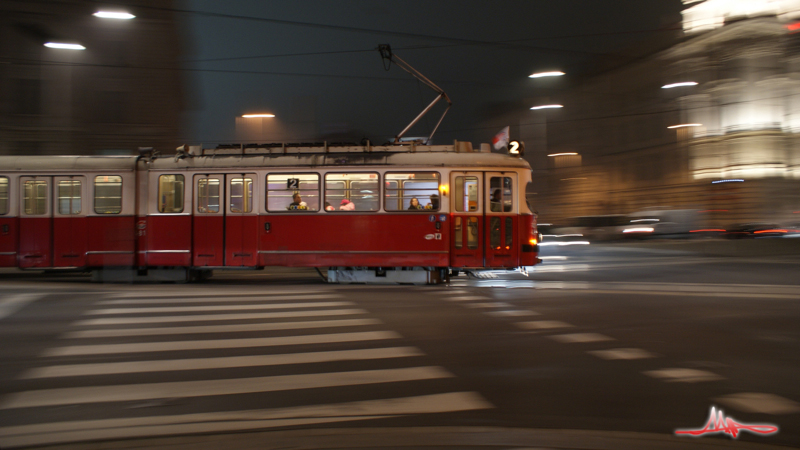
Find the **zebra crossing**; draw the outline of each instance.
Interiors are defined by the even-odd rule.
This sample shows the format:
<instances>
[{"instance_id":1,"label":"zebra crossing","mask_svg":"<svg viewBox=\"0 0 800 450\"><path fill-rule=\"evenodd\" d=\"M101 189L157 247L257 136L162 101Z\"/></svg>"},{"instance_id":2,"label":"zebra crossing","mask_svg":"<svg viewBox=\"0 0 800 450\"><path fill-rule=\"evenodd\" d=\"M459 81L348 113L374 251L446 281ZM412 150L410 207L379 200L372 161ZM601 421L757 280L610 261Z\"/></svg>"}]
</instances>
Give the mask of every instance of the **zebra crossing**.
<instances>
[{"instance_id":1,"label":"zebra crossing","mask_svg":"<svg viewBox=\"0 0 800 450\"><path fill-rule=\"evenodd\" d=\"M332 289L239 294L207 292L144 295L131 292L104 295L58 336L58 344L43 351L30 368L13 381L11 391L0 397L0 447L5 448L84 441L326 424L405 416L486 409L494 407L476 392L457 388L454 375L442 367L428 364L421 349L402 344L402 336Z\"/></svg>"}]
</instances>

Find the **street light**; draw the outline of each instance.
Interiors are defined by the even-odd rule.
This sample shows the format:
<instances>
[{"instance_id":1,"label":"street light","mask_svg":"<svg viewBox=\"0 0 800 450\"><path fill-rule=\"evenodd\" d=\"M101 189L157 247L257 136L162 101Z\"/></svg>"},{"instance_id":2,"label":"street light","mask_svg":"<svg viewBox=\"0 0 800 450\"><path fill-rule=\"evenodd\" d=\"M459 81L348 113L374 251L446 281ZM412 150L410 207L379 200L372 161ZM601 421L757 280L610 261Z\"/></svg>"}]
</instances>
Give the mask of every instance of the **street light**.
<instances>
[{"instance_id":1,"label":"street light","mask_svg":"<svg viewBox=\"0 0 800 450\"><path fill-rule=\"evenodd\" d=\"M664 89L668 89L677 87L688 86L694 86L698 84L698 83L693 81L689 81L687 82L681 82L669 84L665 85L660 88Z\"/></svg>"},{"instance_id":2,"label":"street light","mask_svg":"<svg viewBox=\"0 0 800 450\"><path fill-rule=\"evenodd\" d=\"M669 129L673 129L689 127L698 127L702 126L702 124L696 123L690 123L686 124L680 124L666 127Z\"/></svg>"},{"instance_id":3,"label":"street light","mask_svg":"<svg viewBox=\"0 0 800 450\"><path fill-rule=\"evenodd\" d=\"M560 71L550 71L548 72L544 72L536 73L529 75L529 78L554 77L557 76L561 76L565 75L565 73Z\"/></svg>"},{"instance_id":4,"label":"street light","mask_svg":"<svg viewBox=\"0 0 800 450\"><path fill-rule=\"evenodd\" d=\"M78 50L85 50L86 48L80 44L52 42L48 42L44 44L45 47L57 49Z\"/></svg>"},{"instance_id":5,"label":"street light","mask_svg":"<svg viewBox=\"0 0 800 450\"><path fill-rule=\"evenodd\" d=\"M548 105L544 105L536 106L529 108L532 110L551 109L559 108L563 108L563 105L557 104L552 104Z\"/></svg>"},{"instance_id":6,"label":"street light","mask_svg":"<svg viewBox=\"0 0 800 450\"><path fill-rule=\"evenodd\" d=\"M129 20L135 18L136 16L126 12L99 11L93 14L93 15L99 18L113 19L122 20Z\"/></svg>"}]
</instances>

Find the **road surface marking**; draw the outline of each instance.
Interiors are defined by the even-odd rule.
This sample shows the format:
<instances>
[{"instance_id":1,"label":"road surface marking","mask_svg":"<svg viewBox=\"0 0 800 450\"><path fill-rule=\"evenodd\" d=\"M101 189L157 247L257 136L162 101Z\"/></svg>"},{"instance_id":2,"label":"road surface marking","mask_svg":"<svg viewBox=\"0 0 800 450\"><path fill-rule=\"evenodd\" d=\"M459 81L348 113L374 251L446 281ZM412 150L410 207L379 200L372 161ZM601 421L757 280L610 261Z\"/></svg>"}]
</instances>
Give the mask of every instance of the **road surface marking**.
<instances>
[{"instance_id":1,"label":"road surface marking","mask_svg":"<svg viewBox=\"0 0 800 450\"><path fill-rule=\"evenodd\" d=\"M321 290L284 290L264 292L240 293L242 294L231 295L229 290L216 289L211 292L207 289L201 291L188 293L184 291L173 294L165 294L160 291L154 291L154 295L143 295L141 291L110 294L109 296L116 298L131 298L154 299L163 299L184 298L188 296L195 297L222 297L227 298L250 297L262 297L267 298L272 296L285 295L312 294L317 294L332 293L331 291Z\"/></svg>"},{"instance_id":2,"label":"road surface marking","mask_svg":"<svg viewBox=\"0 0 800 450\"><path fill-rule=\"evenodd\" d=\"M608 341L616 339L597 333L577 333L573 334L550 335L549 338L562 343L584 343Z\"/></svg>"},{"instance_id":3,"label":"road surface marking","mask_svg":"<svg viewBox=\"0 0 800 450\"><path fill-rule=\"evenodd\" d=\"M181 415L75 421L4 427L0 428L0 436L4 446L31 446L62 443L186 434L191 434L282 427L298 425L373 419L403 415L464 411L493 408L492 404L475 392L452 392L448 393L333 404L313 405L270 409L187 414Z\"/></svg>"},{"instance_id":4,"label":"road surface marking","mask_svg":"<svg viewBox=\"0 0 800 450\"><path fill-rule=\"evenodd\" d=\"M42 357L131 353L197 350L295 345L352 342L402 338L398 333L390 331L374 331L367 332L344 333L258 338L207 340L195 340L164 342L131 343L119 344L69 346L52 348L44 351Z\"/></svg>"},{"instance_id":5,"label":"road surface marking","mask_svg":"<svg viewBox=\"0 0 800 450\"><path fill-rule=\"evenodd\" d=\"M667 382L689 382L687 383L721 380L725 378L711 372L696 369L678 368L670 368L668 369L664 369L642 372L645 374L652 377L661 379Z\"/></svg>"},{"instance_id":6,"label":"road surface marking","mask_svg":"<svg viewBox=\"0 0 800 450\"><path fill-rule=\"evenodd\" d=\"M322 328L378 325L384 323L377 319L343 319L339 320L305 321L301 322L280 322L224 325L168 327L134 328L123 328L75 331L66 333L60 336L61 339L133 336L141 336L187 334L226 333L239 332Z\"/></svg>"},{"instance_id":7,"label":"road surface marking","mask_svg":"<svg viewBox=\"0 0 800 450\"><path fill-rule=\"evenodd\" d=\"M13 314L28 304L46 296L46 294L14 294L10 295L3 295L0 299L0 320Z\"/></svg>"},{"instance_id":8,"label":"road surface marking","mask_svg":"<svg viewBox=\"0 0 800 450\"><path fill-rule=\"evenodd\" d=\"M180 312L228 311L231 310L254 310L277 309L304 308L343 306L354 306L354 303L350 302L336 301L338 302L320 302L298 303L270 304L236 305L194 306L163 307L123 308L117 308L93 310L85 312L84 315L103 315L126 314L155 313Z\"/></svg>"},{"instance_id":9,"label":"road surface marking","mask_svg":"<svg viewBox=\"0 0 800 450\"><path fill-rule=\"evenodd\" d=\"M465 304L466 307L471 308L506 308L514 306L508 303L500 302L483 302L481 303L469 303Z\"/></svg>"},{"instance_id":10,"label":"road surface marking","mask_svg":"<svg viewBox=\"0 0 800 450\"><path fill-rule=\"evenodd\" d=\"M32 369L22 375L20 379L30 379L137 373L247 367L301 364L342 361L369 360L421 356L425 353L413 347L392 347L384 348L286 354L262 355L227 357L168 360L139 361L51 366Z\"/></svg>"},{"instance_id":11,"label":"road surface marking","mask_svg":"<svg viewBox=\"0 0 800 450\"><path fill-rule=\"evenodd\" d=\"M588 353L606 360L630 360L650 358L655 357L655 355L642 349L634 348L619 348L615 349L589 351Z\"/></svg>"},{"instance_id":12,"label":"road surface marking","mask_svg":"<svg viewBox=\"0 0 800 450\"><path fill-rule=\"evenodd\" d=\"M480 296L460 296L456 297L443 297L444 300L457 302L461 301L484 300L490 300L491 298L492 297Z\"/></svg>"},{"instance_id":13,"label":"road surface marking","mask_svg":"<svg viewBox=\"0 0 800 450\"><path fill-rule=\"evenodd\" d=\"M737 410L751 413L782 414L791 414L800 412L800 403L773 394L765 393L738 393L719 397L714 400L724 405Z\"/></svg>"},{"instance_id":14,"label":"road surface marking","mask_svg":"<svg viewBox=\"0 0 800 450\"><path fill-rule=\"evenodd\" d=\"M494 311L484 312L488 315L494 317L514 317L533 316L542 315L539 313L534 311L528 310L503 310L501 311Z\"/></svg>"},{"instance_id":15,"label":"road surface marking","mask_svg":"<svg viewBox=\"0 0 800 450\"><path fill-rule=\"evenodd\" d=\"M95 403L137 401L167 398L184 398L280 391L362 385L449 378L454 376L443 368L434 366L406 368L290 375L263 377L225 379L104 386L96 386L25 391L8 395L0 405L0 409L28 408L33 407Z\"/></svg>"},{"instance_id":16,"label":"road surface marking","mask_svg":"<svg viewBox=\"0 0 800 450\"><path fill-rule=\"evenodd\" d=\"M201 297L197 298L190 296L183 298L157 299L148 298L146 299L128 299L106 300L100 301L94 304L100 305L161 304L192 303L217 303L240 302L256 302L273 301L296 300L312 300L323 299L342 298L343 296L339 294L310 294L306 295L289 295L277 296L273 298L261 296L243 297Z\"/></svg>"},{"instance_id":17,"label":"road surface marking","mask_svg":"<svg viewBox=\"0 0 800 450\"><path fill-rule=\"evenodd\" d=\"M345 315L356 315L367 314L367 311L362 309L334 309L332 310L315 310L257 313L219 314L208 315L204 314L176 316L148 317L131 317L109 318L87 319L74 322L70 325L77 326L87 326L133 324L171 323L186 322L241 320L283 318L308 317L338 316Z\"/></svg>"},{"instance_id":18,"label":"road surface marking","mask_svg":"<svg viewBox=\"0 0 800 450\"><path fill-rule=\"evenodd\" d=\"M526 330L533 330L550 329L559 328L574 327L573 325L560 321L530 321L528 322L517 322L515 325L520 328Z\"/></svg>"}]
</instances>

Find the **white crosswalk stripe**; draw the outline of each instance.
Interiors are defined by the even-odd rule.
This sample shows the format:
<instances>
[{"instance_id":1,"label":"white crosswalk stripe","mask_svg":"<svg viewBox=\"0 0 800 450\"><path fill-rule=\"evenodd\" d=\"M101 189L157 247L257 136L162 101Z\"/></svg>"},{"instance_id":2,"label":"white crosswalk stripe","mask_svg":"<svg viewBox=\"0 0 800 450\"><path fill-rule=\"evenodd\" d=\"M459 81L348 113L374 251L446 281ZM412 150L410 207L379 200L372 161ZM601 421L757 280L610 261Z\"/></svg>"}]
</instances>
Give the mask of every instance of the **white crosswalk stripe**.
<instances>
[{"instance_id":1,"label":"white crosswalk stripe","mask_svg":"<svg viewBox=\"0 0 800 450\"><path fill-rule=\"evenodd\" d=\"M129 314L154 313L185 312L221 311L236 310L253 310L276 309L307 308L329 307L340 306L353 306L353 302L338 302L316 302L298 303L268 304L226 305L204 306L155 307L125 308L116 308L88 311L85 315L106 315Z\"/></svg>"},{"instance_id":2,"label":"white crosswalk stripe","mask_svg":"<svg viewBox=\"0 0 800 450\"><path fill-rule=\"evenodd\" d=\"M35 366L18 376L26 387L0 397L0 412L13 415L14 420L0 428L0 446L29 446L97 440L281 427L485 409L494 407L477 393L448 389L453 373L424 361L425 353L415 347L403 346L400 333L383 328L385 323L347 301L309 301L342 297L325 291L289 291L278 293L238 295L234 293L148 296L126 292L98 302L58 338L63 345L44 350ZM229 410L232 401L203 399L244 396L262 399L273 407L266 409ZM278 395L284 391L302 392L313 389L313 396ZM171 405L150 414L142 405ZM325 404L325 392L330 392L338 403ZM385 392L393 392L395 396L385 399Z\"/></svg>"},{"instance_id":3,"label":"white crosswalk stripe","mask_svg":"<svg viewBox=\"0 0 800 450\"><path fill-rule=\"evenodd\" d=\"M168 327L132 328L121 328L77 331L65 333L61 338L70 339L105 337L140 336L167 335L219 333L303 329L327 328L336 327L347 327L365 325L375 325L382 324L381 320L365 318L358 319L324 320L296 322L285 322L244 324L197 326Z\"/></svg>"},{"instance_id":4,"label":"white crosswalk stripe","mask_svg":"<svg viewBox=\"0 0 800 450\"><path fill-rule=\"evenodd\" d=\"M137 324L170 323L186 322L242 320L257 319L293 318L300 317L311 317L353 315L367 314L367 311L362 309L334 309L332 310L315 310L260 313L222 314L178 316L136 317L119 317L91 319L77 321L72 325L82 326Z\"/></svg>"}]
</instances>

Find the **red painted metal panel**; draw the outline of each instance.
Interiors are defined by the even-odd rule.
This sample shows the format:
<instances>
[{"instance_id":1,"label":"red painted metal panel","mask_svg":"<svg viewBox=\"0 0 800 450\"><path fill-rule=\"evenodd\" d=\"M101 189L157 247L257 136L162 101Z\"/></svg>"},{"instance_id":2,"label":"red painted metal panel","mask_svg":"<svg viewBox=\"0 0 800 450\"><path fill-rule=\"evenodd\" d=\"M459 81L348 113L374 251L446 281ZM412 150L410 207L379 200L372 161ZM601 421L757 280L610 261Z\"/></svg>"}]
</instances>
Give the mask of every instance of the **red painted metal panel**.
<instances>
[{"instance_id":1,"label":"red painted metal panel","mask_svg":"<svg viewBox=\"0 0 800 450\"><path fill-rule=\"evenodd\" d=\"M14 217L0 216L0 267L17 267L18 238L18 218Z\"/></svg>"},{"instance_id":2,"label":"red painted metal panel","mask_svg":"<svg viewBox=\"0 0 800 450\"><path fill-rule=\"evenodd\" d=\"M449 215L441 214L410 213L404 214L344 214L305 214L260 216L259 239L260 265L317 266L321 267L341 265L356 266L449 266ZM436 224L442 215L446 219L436 229Z\"/></svg>"},{"instance_id":3,"label":"red painted metal panel","mask_svg":"<svg viewBox=\"0 0 800 450\"><path fill-rule=\"evenodd\" d=\"M259 216L253 215L240 215L229 213L225 218L225 266L245 266L247 267L256 266L258 262L258 234Z\"/></svg>"},{"instance_id":4,"label":"red painted metal panel","mask_svg":"<svg viewBox=\"0 0 800 450\"><path fill-rule=\"evenodd\" d=\"M146 262L148 266L191 266L192 220L190 215L156 215L149 215L147 220L148 240L147 255Z\"/></svg>"},{"instance_id":5,"label":"red painted metal panel","mask_svg":"<svg viewBox=\"0 0 800 450\"><path fill-rule=\"evenodd\" d=\"M18 257L19 268L52 267L52 250L51 246L52 238L52 217L22 217L19 219L20 233L20 247Z\"/></svg>"},{"instance_id":6,"label":"red painted metal panel","mask_svg":"<svg viewBox=\"0 0 800 450\"><path fill-rule=\"evenodd\" d=\"M483 218L483 214L454 213L450 224L452 240L451 247L451 254L450 267L470 267L472 268L484 266L484 228L482 224ZM460 238L460 247L456 245L459 238L457 227L461 227ZM470 248L470 233L473 237L472 246L476 248Z\"/></svg>"},{"instance_id":7,"label":"red painted metal panel","mask_svg":"<svg viewBox=\"0 0 800 450\"><path fill-rule=\"evenodd\" d=\"M87 237L87 217L75 216L58 216L53 219L53 267L84 267L86 264L86 254L88 246Z\"/></svg>"},{"instance_id":8,"label":"red painted metal panel","mask_svg":"<svg viewBox=\"0 0 800 450\"><path fill-rule=\"evenodd\" d=\"M193 219L193 266L222 266L224 263L224 219L221 213L217 215L195 215ZM254 237L253 242L257 241Z\"/></svg>"},{"instance_id":9,"label":"red painted metal panel","mask_svg":"<svg viewBox=\"0 0 800 450\"><path fill-rule=\"evenodd\" d=\"M90 267L115 266L133 266L134 262L135 240L135 217L131 216L107 215L109 216L90 216L86 218L87 242L87 250L86 265Z\"/></svg>"},{"instance_id":10,"label":"red painted metal panel","mask_svg":"<svg viewBox=\"0 0 800 450\"><path fill-rule=\"evenodd\" d=\"M518 267L519 240L513 230L517 230L519 226L518 215L497 215L487 214L485 223L487 236L485 241L486 255L486 268L505 268ZM507 225L507 219L511 219L511 231ZM493 240L492 235L496 233L497 238Z\"/></svg>"},{"instance_id":11,"label":"red painted metal panel","mask_svg":"<svg viewBox=\"0 0 800 450\"><path fill-rule=\"evenodd\" d=\"M535 224L535 220L533 215L521 215L519 218L519 234L520 249L524 244L533 245L530 240L533 238L538 238L534 228ZM524 252L520 251L519 266L532 266L538 263L538 252Z\"/></svg>"}]
</instances>

